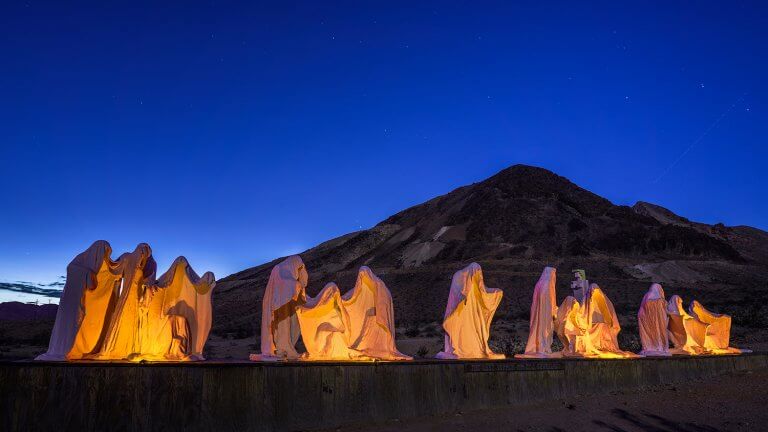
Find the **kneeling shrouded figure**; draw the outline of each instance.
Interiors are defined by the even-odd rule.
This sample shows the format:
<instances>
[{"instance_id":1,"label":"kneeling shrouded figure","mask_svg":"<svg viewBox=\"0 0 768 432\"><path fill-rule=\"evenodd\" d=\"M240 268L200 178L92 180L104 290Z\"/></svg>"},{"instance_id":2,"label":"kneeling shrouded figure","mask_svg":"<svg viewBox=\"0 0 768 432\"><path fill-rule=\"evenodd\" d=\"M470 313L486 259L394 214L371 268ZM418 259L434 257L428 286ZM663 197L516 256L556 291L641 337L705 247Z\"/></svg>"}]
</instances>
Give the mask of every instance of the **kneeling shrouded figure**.
<instances>
[{"instance_id":1,"label":"kneeling shrouded figure","mask_svg":"<svg viewBox=\"0 0 768 432\"><path fill-rule=\"evenodd\" d=\"M206 272L201 278L196 274L184 257L178 257L169 270L161 276L156 283L148 287L142 300L142 320L140 345L142 349L135 359L162 361L164 360L177 361L204 360L203 350L209 334L212 322L211 294L215 284L214 273Z\"/></svg>"},{"instance_id":2,"label":"kneeling shrouded figure","mask_svg":"<svg viewBox=\"0 0 768 432\"><path fill-rule=\"evenodd\" d=\"M501 301L503 293L500 289L485 287L481 268L477 263L473 263L453 275L443 326L446 333L445 337L444 350L437 354L436 358L447 359L463 359L480 358L503 359L505 355L494 353L489 346L490 326L495 312Z\"/></svg>"}]
</instances>

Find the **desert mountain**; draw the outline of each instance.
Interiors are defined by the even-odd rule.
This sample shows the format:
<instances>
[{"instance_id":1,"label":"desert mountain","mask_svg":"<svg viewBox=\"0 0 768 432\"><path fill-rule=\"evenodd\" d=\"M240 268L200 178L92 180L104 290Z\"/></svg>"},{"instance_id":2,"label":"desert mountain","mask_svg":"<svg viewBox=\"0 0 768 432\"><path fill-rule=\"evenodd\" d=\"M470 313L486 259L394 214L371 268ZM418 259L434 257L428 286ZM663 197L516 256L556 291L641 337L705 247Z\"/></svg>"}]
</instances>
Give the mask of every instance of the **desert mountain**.
<instances>
[{"instance_id":1,"label":"desert mountain","mask_svg":"<svg viewBox=\"0 0 768 432\"><path fill-rule=\"evenodd\" d=\"M396 320L401 325L441 321L452 273L474 261L483 265L487 285L504 289L504 300L499 310L500 319L527 320L531 291L544 265L558 267L558 302L569 292L570 269L584 268L590 281L599 283L610 295L620 313L633 313L651 281L663 282L668 293L678 293L689 299L694 295L708 305L733 314L743 313L738 308L761 299L765 304L768 275L768 233L751 227L714 225L692 222L660 206L638 201L633 207L616 205L547 170L516 164L481 182L466 186L391 216L371 229L354 232L328 241L301 253L310 273L309 294L314 295L327 281L336 281L343 291L352 287L358 266L369 265L387 284L393 294ZM253 334L259 327L261 297L271 268L279 259L220 279L214 294L214 332L218 334Z\"/></svg>"}]
</instances>

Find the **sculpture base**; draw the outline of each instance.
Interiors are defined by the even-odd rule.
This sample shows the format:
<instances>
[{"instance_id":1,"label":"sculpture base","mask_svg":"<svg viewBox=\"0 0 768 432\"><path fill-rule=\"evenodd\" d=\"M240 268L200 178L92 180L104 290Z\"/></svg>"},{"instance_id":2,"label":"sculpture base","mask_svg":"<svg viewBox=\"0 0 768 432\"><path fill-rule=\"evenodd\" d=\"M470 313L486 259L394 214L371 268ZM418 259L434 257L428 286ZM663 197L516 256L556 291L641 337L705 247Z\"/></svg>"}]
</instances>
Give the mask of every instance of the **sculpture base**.
<instances>
[{"instance_id":1,"label":"sculpture base","mask_svg":"<svg viewBox=\"0 0 768 432\"><path fill-rule=\"evenodd\" d=\"M353 423L363 423L505 406L570 396L711 377L728 372L768 368L768 353L737 355L625 359L621 360L567 359L535 360L378 362L374 363L294 362L255 363L249 362L149 363L145 364L86 362L78 363L0 362L0 430L253 430L274 431L327 428Z\"/></svg>"}]
</instances>

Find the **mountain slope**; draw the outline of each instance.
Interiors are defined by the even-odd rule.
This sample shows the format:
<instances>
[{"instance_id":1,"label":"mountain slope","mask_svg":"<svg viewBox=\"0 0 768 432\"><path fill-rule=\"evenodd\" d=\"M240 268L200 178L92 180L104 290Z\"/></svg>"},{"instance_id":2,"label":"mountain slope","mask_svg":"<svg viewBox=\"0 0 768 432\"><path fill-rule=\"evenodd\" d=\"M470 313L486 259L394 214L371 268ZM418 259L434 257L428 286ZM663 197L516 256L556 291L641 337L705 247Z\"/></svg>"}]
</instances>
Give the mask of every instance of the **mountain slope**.
<instances>
[{"instance_id":1,"label":"mountain slope","mask_svg":"<svg viewBox=\"0 0 768 432\"><path fill-rule=\"evenodd\" d=\"M516 164L481 182L466 186L393 215L371 229L351 233L321 244L301 254L310 272L309 294L314 294L328 281L336 281L344 291L352 287L358 266L368 265L385 281L393 294L396 318L399 324L437 322L441 321L452 273L474 261L482 264L488 285L505 289L504 300L497 315L510 321L526 319L533 286L545 264L559 268L558 300L567 295L571 268L586 268L589 279L605 287L620 312L632 312L651 280L663 282L668 291L701 298L705 303L731 305L734 301L745 302L755 294L765 299L765 282L768 278L768 233L749 227L729 227L691 222L661 207L641 202L632 207L618 206L545 169ZM271 267L280 259L237 273L220 280L214 293L215 313L214 332L218 334L252 334L258 330L261 298Z\"/></svg>"}]
</instances>

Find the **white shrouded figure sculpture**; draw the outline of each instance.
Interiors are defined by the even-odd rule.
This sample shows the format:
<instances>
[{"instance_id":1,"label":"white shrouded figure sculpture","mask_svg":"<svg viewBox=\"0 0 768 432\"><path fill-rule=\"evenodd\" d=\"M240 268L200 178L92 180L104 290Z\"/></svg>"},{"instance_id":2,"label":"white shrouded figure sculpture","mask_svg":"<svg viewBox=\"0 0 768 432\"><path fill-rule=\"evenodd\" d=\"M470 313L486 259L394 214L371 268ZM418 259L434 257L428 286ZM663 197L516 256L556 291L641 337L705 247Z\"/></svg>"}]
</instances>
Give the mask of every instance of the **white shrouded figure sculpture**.
<instances>
[{"instance_id":1,"label":"white shrouded figure sculpture","mask_svg":"<svg viewBox=\"0 0 768 432\"><path fill-rule=\"evenodd\" d=\"M70 352L75 351L74 358L81 358L83 353L89 353L99 349L104 336L104 322L109 319L108 313L114 305L115 287L122 277L118 264L111 260L111 247L108 242L101 240L95 242L86 250L75 257L67 267L67 276L58 308L56 317L47 352L37 357L36 360L63 361L67 359Z\"/></svg>"},{"instance_id":2,"label":"white shrouded figure sculpture","mask_svg":"<svg viewBox=\"0 0 768 432\"><path fill-rule=\"evenodd\" d=\"M598 285L593 282L585 296L584 315L584 321L586 325L585 344L585 357L612 358L626 358L637 357L637 355L620 349L617 337L621 329L619 321L613 305Z\"/></svg>"},{"instance_id":3,"label":"white shrouded figure sculpture","mask_svg":"<svg viewBox=\"0 0 768 432\"><path fill-rule=\"evenodd\" d=\"M733 354L752 351L735 348L729 346L730 340L731 317L729 315L713 313L709 311L697 301L695 300L691 302L688 312L690 316L704 325L698 327L700 334L695 338L700 341L703 341L702 345L705 351L712 354Z\"/></svg>"},{"instance_id":4,"label":"white shrouded figure sculpture","mask_svg":"<svg viewBox=\"0 0 768 432\"><path fill-rule=\"evenodd\" d=\"M667 304L662 286L657 283L653 283L643 298L638 313L638 326L642 348L641 355L648 356L668 356L672 355L669 349L668 325L669 319L667 313Z\"/></svg>"},{"instance_id":5,"label":"white shrouded figure sculpture","mask_svg":"<svg viewBox=\"0 0 768 432\"><path fill-rule=\"evenodd\" d=\"M306 295L305 291L308 281L308 275L304 264L299 256L290 256L275 266L272 270L264 294L262 306L261 329L261 354L251 354L250 359L256 361L273 361L283 359L298 359L299 355L294 347L300 335L300 329L296 309L306 301Z\"/></svg>"},{"instance_id":6,"label":"white shrouded figure sculpture","mask_svg":"<svg viewBox=\"0 0 768 432\"><path fill-rule=\"evenodd\" d=\"M342 296L342 303L349 320L348 337L349 348L364 357L382 360L410 360L411 358L398 351L395 342L395 335L394 312L391 293L382 280L375 275L368 267L362 266L359 270L354 288Z\"/></svg>"},{"instance_id":7,"label":"white shrouded figure sculpture","mask_svg":"<svg viewBox=\"0 0 768 432\"><path fill-rule=\"evenodd\" d=\"M156 283L148 287L141 302L141 314L140 341L141 349L135 359L163 361L204 361L203 350L209 334L212 322L212 311L211 298L212 290L215 286L215 278L212 272L206 272L201 278L191 267L185 257L178 257L173 263L168 271L161 276Z\"/></svg>"},{"instance_id":8,"label":"white shrouded figure sculpture","mask_svg":"<svg viewBox=\"0 0 768 432\"><path fill-rule=\"evenodd\" d=\"M303 342L307 351L301 358L308 360L348 360L356 356L348 349L348 340L349 318L343 307L339 287L333 282L327 284L315 298L307 298L306 303L297 308L297 314Z\"/></svg>"},{"instance_id":9,"label":"white shrouded figure sculpture","mask_svg":"<svg viewBox=\"0 0 768 432\"><path fill-rule=\"evenodd\" d=\"M683 354L689 354L693 355L705 353L703 336L706 332L706 326L685 311L681 297L677 295L673 295L669 300L667 307L667 313L669 318L668 325L668 337L673 347L670 351L674 355Z\"/></svg>"},{"instance_id":10,"label":"white shrouded figure sculpture","mask_svg":"<svg viewBox=\"0 0 768 432\"><path fill-rule=\"evenodd\" d=\"M532 300L529 333L528 339L524 354L514 356L520 358L547 358L553 356L551 348L555 321L558 314L558 308L556 302L556 269L551 267L545 267L538 281L535 286Z\"/></svg>"},{"instance_id":11,"label":"white shrouded figure sculpture","mask_svg":"<svg viewBox=\"0 0 768 432\"><path fill-rule=\"evenodd\" d=\"M556 333L563 346L563 350L559 354L566 357L583 357L586 351L585 342L586 326L583 321L583 314L582 307L574 296L567 296L557 310L557 315L555 323L555 327Z\"/></svg>"},{"instance_id":12,"label":"white shrouded figure sculpture","mask_svg":"<svg viewBox=\"0 0 768 432\"><path fill-rule=\"evenodd\" d=\"M121 255L117 261L123 276L122 284L114 312L111 318L102 350L96 357L100 359L129 359L141 351L139 335L141 318L140 303L147 285L154 282L156 274L156 263L153 257L151 248L145 243L140 243L133 252Z\"/></svg>"},{"instance_id":13,"label":"white shrouded figure sculpture","mask_svg":"<svg viewBox=\"0 0 768 432\"><path fill-rule=\"evenodd\" d=\"M493 353L488 344L491 322L494 314L501 301L503 293L500 289L485 287L481 267L476 263L472 263L467 267L455 273L452 280L448 301L444 318L443 327L446 333L445 337L444 350L437 354L436 358L447 359L481 358L504 359L504 354Z\"/></svg>"}]
</instances>

